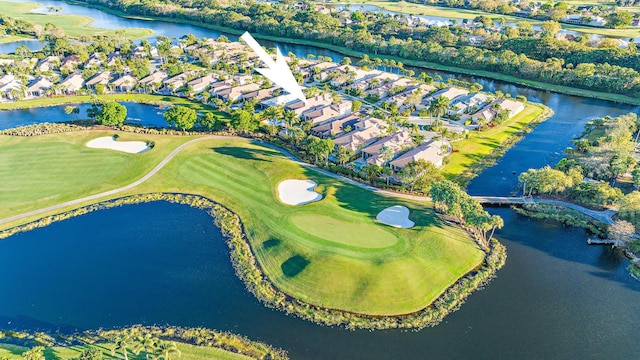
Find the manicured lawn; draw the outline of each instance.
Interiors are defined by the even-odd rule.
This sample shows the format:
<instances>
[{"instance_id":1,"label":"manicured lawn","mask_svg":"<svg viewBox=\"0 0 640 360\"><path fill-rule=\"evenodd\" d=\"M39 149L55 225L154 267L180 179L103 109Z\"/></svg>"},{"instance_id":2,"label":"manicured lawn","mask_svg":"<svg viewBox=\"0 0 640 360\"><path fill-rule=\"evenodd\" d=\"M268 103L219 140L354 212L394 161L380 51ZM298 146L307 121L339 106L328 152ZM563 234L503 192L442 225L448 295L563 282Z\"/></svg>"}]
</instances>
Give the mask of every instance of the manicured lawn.
<instances>
[{"instance_id":1,"label":"manicured lawn","mask_svg":"<svg viewBox=\"0 0 640 360\"><path fill-rule=\"evenodd\" d=\"M523 129L544 111L542 107L527 104L526 108L520 113L499 126L480 131L471 131L471 138L460 141L455 147L458 151L453 153L449 156L448 161L442 169L443 174L448 178L454 178L462 174L471 166L492 152L507 140L511 136Z\"/></svg>"},{"instance_id":2,"label":"manicured lawn","mask_svg":"<svg viewBox=\"0 0 640 360\"><path fill-rule=\"evenodd\" d=\"M313 304L371 314L402 314L422 309L433 301L443 290L482 262L483 254L465 232L446 223L431 210L431 204L406 201L381 196L304 168L287 159L278 152L243 140L221 139L200 142L185 149L155 176L136 188L115 196L158 191L200 194L226 205L243 219L249 241L263 271L276 286L288 294ZM43 144L51 144L47 152L51 159L64 159L74 166L88 168L98 159L76 155L86 151L81 145L89 138L104 136L105 132L84 132L31 138L1 138L0 143L9 142L10 152L22 152L21 162L33 161L26 151L15 151L24 148L37 149ZM130 182L158 162L160 157L152 153L167 152L188 138L154 138L156 146L152 151L139 155L125 155L123 159L109 159L115 163L104 175L114 187ZM324 196L321 201L301 206L287 206L277 199L277 186L280 181L293 178L314 180L320 185L315 189ZM29 166L5 165L16 169L12 176L12 200L15 205L21 197L28 203L21 208L3 212L8 216L62 201L52 201L46 198L33 203L32 183L20 184L19 180L40 174ZM374 217L382 210L393 205L406 205L411 211L410 219L417 224L413 229L397 229L377 223ZM69 171L52 166L41 171L52 179L79 177L96 181L97 176L89 175L90 171ZM65 199L86 195L89 190L59 183L48 188L54 191L59 185L67 190ZM104 149L102 155L106 161L113 155ZM122 136L131 139L137 137L128 134ZM105 187L94 183L91 192L97 187ZM142 160L145 155L156 158ZM3 209L7 200L0 200Z\"/></svg>"},{"instance_id":3,"label":"manicured lawn","mask_svg":"<svg viewBox=\"0 0 640 360\"><path fill-rule=\"evenodd\" d=\"M432 212L431 205L384 197L303 168L282 156L279 152L240 140L224 139L196 144L186 150L136 191L185 191L204 195L226 205L243 219L253 249L264 272L282 291L313 304L371 314L396 314L412 312L425 307L455 280L480 264L483 254L464 232L447 224ZM321 201L301 206L287 206L277 199L277 186L280 181L293 178L313 180L319 184L316 190L324 195ZM377 223L374 217L383 209L399 203L411 208L411 218L418 225L412 229L397 229Z\"/></svg>"},{"instance_id":4,"label":"manicured lawn","mask_svg":"<svg viewBox=\"0 0 640 360\"><path fill-rule=\"evenodd\" d=\"M194 346L189 344L177 343L177 346L181 353L180 357L175 359L186 360L207 360L211 359L222 360L232 360L251 359L248 357L216 348ZM111 344L100 344L98 345L75 346L67 347L51 347L44 350L45 359L70 360L77 359L83 350L93 347L102 351L104 359L121 359L124 357L118 352L115 357L111 355ZM5 358L11 360L18 359L22 359L21 354L29 349L19 346L4 344L0 344L0 359ZM143 360L146 358L143 352L137 355L129 353L129 359L136 360Z\"/></svg>"},{"instance_id":5,"label":"manicured lawn","mask_svg":"<svg viewBox=\"0 0 640 360\"><path fill-rule=\"evenodd\" d=\"M65 35L78 37L88 35L115 35L117 30L112 30L95 28L91 26L92 18L76 15L64 15L52 13L42 14L32 13L31 10L41 7L35 2L22 3L16 2L0 1L0 13L8 16L44 26L49 22L61 27L65 31ZM153 34L153 31L149 29L124 29L126 37L133 39L147 37ZM61 6L66 6L62 2Z\"/></svg>"},{"instance_id":6,"label":"manicured lawn","mask_svg":"<svg viewBox=\"0 0 640 360\"><path fill-rule=\"evenodd\" d=\"M7 36L4 36L0 37L0 44L2 43L6 43L24 40L29 39L31 39L32 38L27 36L21 35L11 35Z\"/></svg>"},{"instance_id":7,"label":"manicured lawn","mask_svg":"<svg viewBox=\"0 0 640 360\"><path fill-rule=\"evenodd\" d=\"M50 135L27 138L22 137L0 136L0 172L2 176L2 186L0 186L0 218L60 203L80 197L105 191L135 181L149 171L175 148L191 138L185 137L155 136L126 133L119 133L121 141L131 140L154 141L156 146L151 150L140 154L130 154L111 150L87 148L84 144L92 139L103 136L110 136L118 132L110 131L92 131Z\"/></svg>"}]
</instances>

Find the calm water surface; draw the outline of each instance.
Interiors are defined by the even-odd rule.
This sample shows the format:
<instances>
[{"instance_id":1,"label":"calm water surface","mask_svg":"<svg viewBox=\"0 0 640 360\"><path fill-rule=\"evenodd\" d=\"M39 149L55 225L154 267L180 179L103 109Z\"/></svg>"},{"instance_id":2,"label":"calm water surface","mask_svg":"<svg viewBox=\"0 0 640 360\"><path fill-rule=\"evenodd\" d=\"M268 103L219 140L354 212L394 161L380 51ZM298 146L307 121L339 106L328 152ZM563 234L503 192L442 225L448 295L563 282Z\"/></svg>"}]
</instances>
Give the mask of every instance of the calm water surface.
<instances>
[{"instance_id":1,"label":"calm water surface","mask_svg":"<svg viewBox=\"0 0 640 360\"><path fill-rule=\"evenodd\" d=\"M10 129L16 127L37 124L45 122L63 122L76 120L76 115L67 115L64 110L67 105L60 105L58 106L44 107L25 109L0 111L0 130ZM126 124L136 124L151 127L164 127L168 126L163 117L163 110L155 106L129 102L122 102L127 108L127 117ZM77 107L81 110L77 117L82 120L87 118L87 110L92 106L89 104L78 104Z\"/></svg>"},{"instance_id":2,"label":"calm water surface","mask_svg":"<svg viewBox=\"0 0 640 360\"><path fill-rule=\"evenodd\" d=\"M632 280L625 269L627 261L608 247L585 246L585 231L521 217L506 209L496 209L508 225L499 235L510 253L507 264L487 288L472 295L465 305L437 327L417 332L391 331L353 331L317 326L265 308L246 292L231 267L226 246L206 213L185 206L160 202L148 204L132 205L88 214L0 241L0 290L0 328L57 329L63 330L108 327L141 323L208 327L233 331L287 349L294 359L486 358L497 359L529 358L596 359L615 354L615 358L633 358L638 349L640 312L637 307L640 284Z\"/></svg>"}]
</instances>

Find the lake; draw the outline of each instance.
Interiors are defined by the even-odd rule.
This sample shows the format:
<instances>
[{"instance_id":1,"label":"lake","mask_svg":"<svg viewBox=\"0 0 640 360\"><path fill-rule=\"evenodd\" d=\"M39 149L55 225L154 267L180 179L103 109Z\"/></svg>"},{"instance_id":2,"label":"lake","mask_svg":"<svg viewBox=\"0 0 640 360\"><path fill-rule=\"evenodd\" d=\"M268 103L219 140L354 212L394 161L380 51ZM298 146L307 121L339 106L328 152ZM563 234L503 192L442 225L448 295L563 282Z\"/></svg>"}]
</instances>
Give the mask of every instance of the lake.
<instances>
[{"instance_id":1,"label":"lake","mask_svg":"<svg viewBox=\"0 0 640 360\"><path fill-rule=\"evenodd\" d=\"M63 122L76 120L76 115L69 115L64 112L65 107L70 105L57 105L59 106L42 107L26 109L12 110L0 110L0 130L10 129L16 127L37 124L45 122ZM152 105L142 104L130 102L121 102L127 109L127 119L124 124L137 125L141 125L149 127L167 127L167 124L163 117L164 110ZM89 104L80 104L76 105L80 110L79 119L87 119L87 110L92 106Z\"/></svg>"}]
</instances>

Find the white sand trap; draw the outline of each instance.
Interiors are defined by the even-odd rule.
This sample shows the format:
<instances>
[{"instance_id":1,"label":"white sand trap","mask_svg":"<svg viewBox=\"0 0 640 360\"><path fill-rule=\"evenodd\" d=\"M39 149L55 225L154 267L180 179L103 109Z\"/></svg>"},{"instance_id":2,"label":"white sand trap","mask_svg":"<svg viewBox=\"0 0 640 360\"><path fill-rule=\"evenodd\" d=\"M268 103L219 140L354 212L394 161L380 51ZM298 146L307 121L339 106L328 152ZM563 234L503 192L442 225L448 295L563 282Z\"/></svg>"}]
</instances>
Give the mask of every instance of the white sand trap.
<instances>
[{"instance_id":1,"label":"white sand trap","mask_svg":"<svg viewBox=\"0 0 640 360\"><path fill-rule=\"evenodd\" d=\"M308 180L283 180L278 186L279 197L282 202L289 205L300 205L321 200L322 199L322 195L312 190L318 185L314 181Z\"/></svg>"},{"instance_id":2,"label":"white sand trap","mask_svg":"<svg viewBox=\"0 0 640 360\"><path fill-rule=\"evenodd\" d=\"M114 137L102 137L91 140L85 145L91 148L108 149L130 153L141 153L147 151L151 149L146 142L140 141L116 141Z\"/></svg>"},{"instance_id":3,"label":"white sand trap","mask_svg":"<svg viewBox=\"0 0 640 360\"><path fill-rule=\"evenodd\" d=\"M416 224L408 218L410 212L408 208L404 206L397 205L385 209L379 213L376 217L377 220L387 225L399 228L411 228Z\"/></svg>"}]
</instances>

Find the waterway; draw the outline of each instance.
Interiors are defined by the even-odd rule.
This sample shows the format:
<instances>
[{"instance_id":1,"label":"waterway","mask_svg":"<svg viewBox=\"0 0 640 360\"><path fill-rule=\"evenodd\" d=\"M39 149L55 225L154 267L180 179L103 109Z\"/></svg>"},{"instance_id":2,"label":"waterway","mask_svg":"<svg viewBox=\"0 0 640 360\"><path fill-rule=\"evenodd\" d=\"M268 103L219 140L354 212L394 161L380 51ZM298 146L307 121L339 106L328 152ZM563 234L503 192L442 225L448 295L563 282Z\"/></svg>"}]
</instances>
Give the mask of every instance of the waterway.
<instances>
[{"instance_id":1,"label":"waterway","mask_svg":"<svg viewBox=\"0 0 640 360\"><path fill-rule=\"evenodd\" d=\"M364 359L457 358L527 359L542 358L567 359L636 358L640 352L640 312L637 307L640 283L631 278L626 269L628 262L622 255L606 246L586 246L587 233L581 229L520 216L505 207L488 209L504 218L506 226L497 234L508 250L508 262L487 288L471 295L466 304L435 328L414 332L392 331L349 331L318 326L265 308L244 290L231 268L226 247L204 213L180 205L153 203L101 211L14 236L0 242L0 328L94 328L143 323L147 324L198 325L231 331L287 349L293 359ZM517 173L557 161L573 136L581 132L585 123L597 117L640 111L638 107L550 93L484 79L458 77L482 83L488 91L500 90L514 95L524 95L553 109L555 114L507 152L500 161L469 184L469 191L476 195L507 195L518 191Z\"/></svg>"},{"instance_id":2,"label":"waterway","mask_svg":"<svg viewBox=\"0 0 640 360\"><path fill-rule=\"evenodd\" d=\"M66 114L64 110L67 105L54 106L15 110L0 110L0 130L41 123L46 122L64 122L76 120L76 115L72 115ZM164 110L152 105L127 102L120 103L127 107L127 115L126 124L135 125L141 125L149 127L167 127L168 125L163 117ZM73 105L78 107L80 111L77 117L83 120L87 118L87 110L92 106L89 104Z\"/></svg>"}]
</instances>

